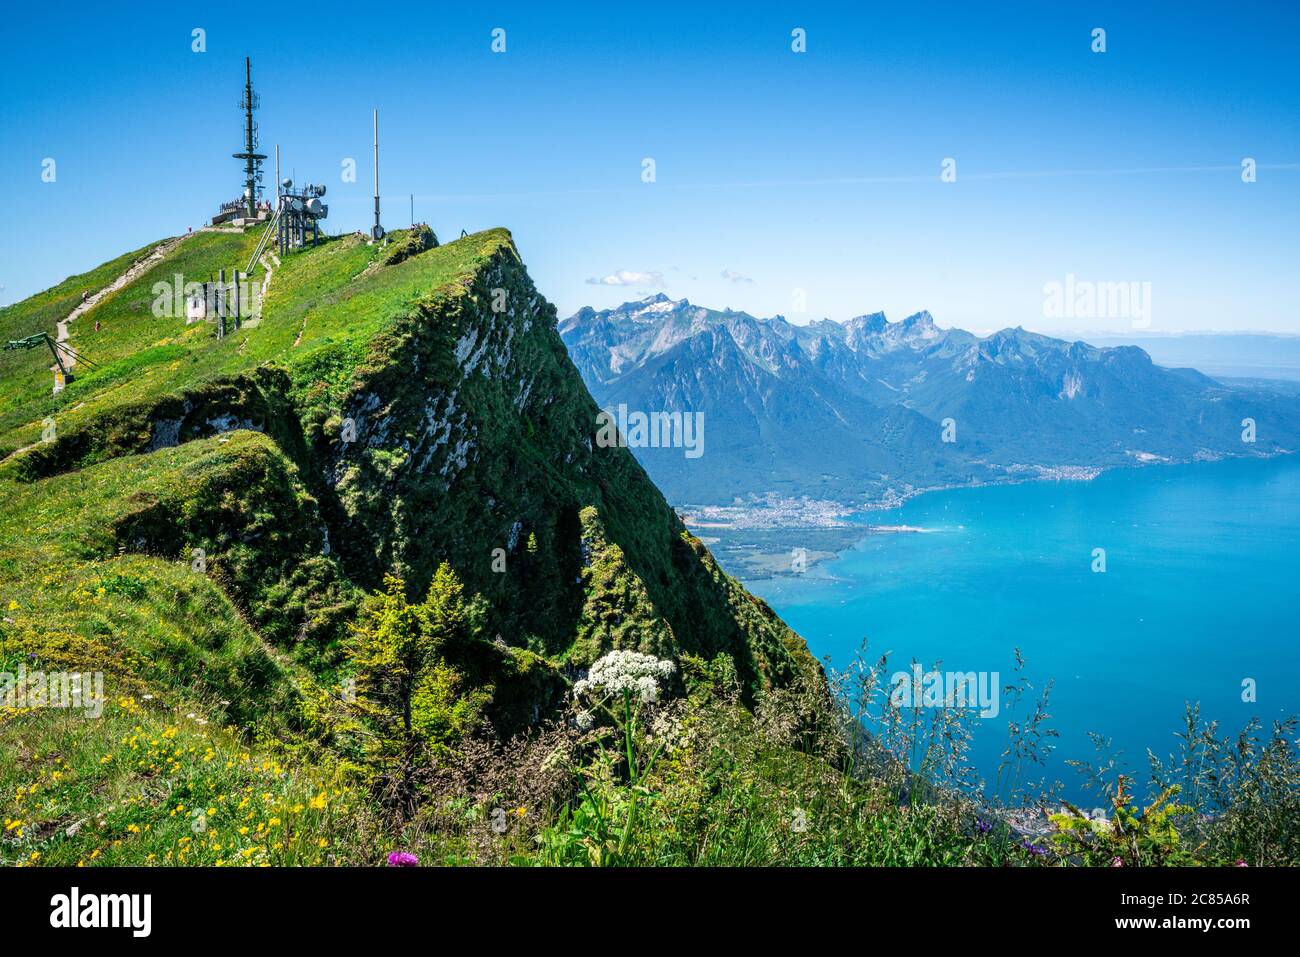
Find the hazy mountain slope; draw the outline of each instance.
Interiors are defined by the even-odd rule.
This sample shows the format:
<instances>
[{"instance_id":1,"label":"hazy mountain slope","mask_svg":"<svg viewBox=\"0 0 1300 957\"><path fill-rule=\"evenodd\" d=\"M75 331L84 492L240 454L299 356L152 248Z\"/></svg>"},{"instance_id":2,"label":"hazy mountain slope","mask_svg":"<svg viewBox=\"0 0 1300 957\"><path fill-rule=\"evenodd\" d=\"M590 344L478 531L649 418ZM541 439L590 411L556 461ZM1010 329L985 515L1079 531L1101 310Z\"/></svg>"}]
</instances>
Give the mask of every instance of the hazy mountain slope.
<instances>
[{"instance_id":1,"label":"hazy mountain slope","mask_svg":"<svg viewBox=\"0 0 1300 957\"><path fill-rule=\"evenodd\" d=\"M1208 333L1162 336L1089 336L1086 340L1098 346L1135 345L1147 352L1157 364L1173 367L1194 367L1213 377L1272 379L1300 381L1300 336L1257 333Z\"/></svg>"}]
</instances>

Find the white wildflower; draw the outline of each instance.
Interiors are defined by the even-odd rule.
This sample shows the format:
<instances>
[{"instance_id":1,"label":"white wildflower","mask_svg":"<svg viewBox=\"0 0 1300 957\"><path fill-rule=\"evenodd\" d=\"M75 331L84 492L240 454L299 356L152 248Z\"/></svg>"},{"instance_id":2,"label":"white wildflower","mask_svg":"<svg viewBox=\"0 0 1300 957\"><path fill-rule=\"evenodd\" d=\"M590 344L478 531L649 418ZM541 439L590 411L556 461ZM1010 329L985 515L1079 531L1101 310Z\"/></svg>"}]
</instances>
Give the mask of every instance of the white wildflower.
<instances>
[{"instance_id":1,"label":"white wildflower","mask_svg":"<svg viewBox=\"0 0 1300 957\"><path fill-rule=\"evenodd\" d=\"M660 681L668 679L675 672L675 665L670 661L659 659L652 655L626 650L616 650L605 655L592 664L586 678L574 683L574 697L581 697L593 692L598 692L610 695L620 695L627 691L637 696L641 702L650 703L658 699L660 691Z\"/></svg>"},{"instance_id":2,"label":"white wildflower","mask_svg":"<svg viewBox=\"0 0 1300 957\"><path fill-rule=\"evenodd\" d=\"M643 703L652 703L658 698L658 685L654 678L646 676L638 679L637 684L638 695Z\"/></svg>"}]
</instances>

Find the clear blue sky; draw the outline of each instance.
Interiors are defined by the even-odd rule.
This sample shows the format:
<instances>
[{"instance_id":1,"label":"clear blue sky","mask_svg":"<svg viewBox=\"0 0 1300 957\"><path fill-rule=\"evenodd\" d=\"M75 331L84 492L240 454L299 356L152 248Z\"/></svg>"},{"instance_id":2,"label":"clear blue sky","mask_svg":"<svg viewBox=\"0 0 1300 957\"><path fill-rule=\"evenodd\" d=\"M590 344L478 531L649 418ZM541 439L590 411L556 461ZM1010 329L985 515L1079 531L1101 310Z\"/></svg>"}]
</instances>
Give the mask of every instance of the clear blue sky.
<instances>
[{"instance_id":1,"label":"clear blue sky","mask_svg":"<svg viewBox=\"0 0 1300 957\"><path fill-rule=\"evenodd\" d=\"M952 3L560 5L326 2L284 6L286 25L233 4L133 4L111 13L98 4L12 4L0 37L0 205L9 224L0 236L0 302L12 302L135 246L200 225L220 201L238 195L242 56L252 55L264 151L281 143L287 172L328 184L331 228L364 228L370 215L370 108L380 108L385 223L407 223L409 195L443 238L499 224L511 228L540 288L566 315L585 303L603 307L652 292L802 321L884 309L893 319L927 307L940 323L983 331L1018 324L1047 331L1132 331L1123 318L1089 322L1043 318L1043 283L1066 278L1151 283L1151 331L1263 329L1300 332L1300 82L1300 14L1293 3ZM1259 162L1258 183L1241 183L1242 157ZM944 157L957 159L957 183L939 182ZM1092 28L1106 29L1107 53L1090 52ZM646 274L624 285L590 283L623 272ZM340 182L341 161L356 158L357 183ZM207 53L191 53L192 28L206 29ZM791 52L792 28L807 30L807 53ZM641 183L642 158L656 159L657 182ZM494 27L506 29L506 53L490 51ZM57 182L40 181L45 157L57 160ZM806 290L807 313L793 313L793 289Z\"/></svg>"}]
</instances>

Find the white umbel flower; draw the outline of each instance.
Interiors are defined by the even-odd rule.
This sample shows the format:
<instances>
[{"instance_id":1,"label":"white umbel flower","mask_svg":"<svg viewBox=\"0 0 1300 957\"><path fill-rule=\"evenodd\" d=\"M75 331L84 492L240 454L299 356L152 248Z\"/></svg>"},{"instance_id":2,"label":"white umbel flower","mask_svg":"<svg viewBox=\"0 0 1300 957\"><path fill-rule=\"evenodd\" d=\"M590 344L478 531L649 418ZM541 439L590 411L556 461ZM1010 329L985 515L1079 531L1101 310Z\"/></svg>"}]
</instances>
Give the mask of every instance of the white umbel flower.
<instances>
[{"instance_id":1,"label":"white umbel flower","mask_svg":"<svg viewBox=\"0 0 1300 957\"><path fill-rule=\"evenodd\" d=\"M659 659L652 655L626 650L614 650L593 663L586 678L574 683L574 693L577 698L593 693L620 695L625 691L633 692L644 704L658 700L660 689L659 682L670 677L675 672L675 665L670 661Z\"/></svg>"}]
</instances>

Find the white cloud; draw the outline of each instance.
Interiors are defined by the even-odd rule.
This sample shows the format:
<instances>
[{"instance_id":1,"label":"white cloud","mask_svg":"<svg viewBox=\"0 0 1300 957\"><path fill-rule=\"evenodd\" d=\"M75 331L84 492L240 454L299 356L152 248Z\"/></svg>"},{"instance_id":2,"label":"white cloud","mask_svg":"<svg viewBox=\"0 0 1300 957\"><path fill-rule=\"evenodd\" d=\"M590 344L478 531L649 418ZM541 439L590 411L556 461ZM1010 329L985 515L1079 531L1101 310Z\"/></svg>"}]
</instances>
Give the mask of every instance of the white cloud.
<instances>
[{"instance_id":1,"label":"white cloud","mask_svg":"<svg viewBox=\"0 0 1300 957\"><path fill-rule=\"evenodd\" d=\"M621 270L601 278L590 278L585 281L589 284L615 286L638 286L660 288L665 286L663 274L659 272L649 272L625 270Z\"/></svg>"},{"instance_id":2,"label":"white cloud","mask_svg":"<svg viewBox=\"0 0 1300 957\"><path fill-rule=\"evenodd\" d=\"M734 283L752 283L753 279L740 273L730 269L724 269L721 273L721 277Z\"/></svg>"}]
</instances>

